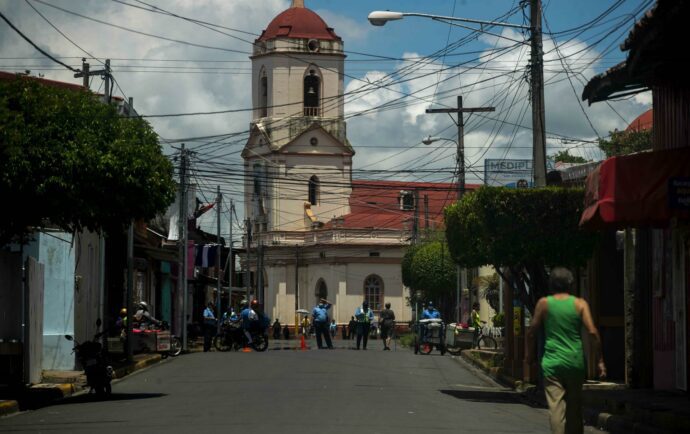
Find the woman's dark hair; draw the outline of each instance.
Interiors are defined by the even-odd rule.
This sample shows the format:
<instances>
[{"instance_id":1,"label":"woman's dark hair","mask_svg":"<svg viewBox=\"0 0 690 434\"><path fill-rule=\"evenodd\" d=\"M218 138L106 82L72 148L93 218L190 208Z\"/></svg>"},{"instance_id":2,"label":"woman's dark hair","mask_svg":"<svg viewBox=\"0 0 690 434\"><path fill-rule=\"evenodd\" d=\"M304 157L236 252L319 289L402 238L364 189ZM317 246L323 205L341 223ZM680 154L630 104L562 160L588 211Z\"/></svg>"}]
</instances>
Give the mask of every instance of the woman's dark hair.
<instances>
[{"instance_id":1,"label":"woman's dark hair","mask_svg":"<svg viewBox=\"0 0 690 434\"><path fill-rule=\"evenodd\" d=\"M551 270L549 278L549 291L551 294L560 293L571 293L573 289L574 279L573 275L571 271L564 267L556 267Z\"/></svg>"},{"instance_id":2,"label":"woman's dark hair","mask_svg":"<svg viewBox=\"0 0 690 434\"><path fill-rule=\"evenodd\" d=\"M391 305L391 303L386 303L385 306L386 309L390 309Z\"/></svg>"}]
</instances>

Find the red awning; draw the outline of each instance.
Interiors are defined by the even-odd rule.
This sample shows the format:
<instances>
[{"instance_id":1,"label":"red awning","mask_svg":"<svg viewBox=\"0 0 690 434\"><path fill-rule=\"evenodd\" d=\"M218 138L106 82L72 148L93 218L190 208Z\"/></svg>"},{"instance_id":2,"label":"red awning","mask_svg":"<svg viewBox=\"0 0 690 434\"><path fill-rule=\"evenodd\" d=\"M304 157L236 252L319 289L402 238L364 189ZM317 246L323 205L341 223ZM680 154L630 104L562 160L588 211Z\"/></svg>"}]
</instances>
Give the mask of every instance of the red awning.
<instances>
[{"instance_id":1,"label":"red awning","mask_svg":"<svg viewBox=\"0 0 690 434\"><path fill-rule=\"evenodd\" d=\"M591 229L637 227L666 227L672 217L676 217L685 219L690 218L690 147L671 150L648 152L625 156L612 157L606 160L588 176L585 198L586 208L581 216L580 225Z\"/></svg>"}]
</instances>

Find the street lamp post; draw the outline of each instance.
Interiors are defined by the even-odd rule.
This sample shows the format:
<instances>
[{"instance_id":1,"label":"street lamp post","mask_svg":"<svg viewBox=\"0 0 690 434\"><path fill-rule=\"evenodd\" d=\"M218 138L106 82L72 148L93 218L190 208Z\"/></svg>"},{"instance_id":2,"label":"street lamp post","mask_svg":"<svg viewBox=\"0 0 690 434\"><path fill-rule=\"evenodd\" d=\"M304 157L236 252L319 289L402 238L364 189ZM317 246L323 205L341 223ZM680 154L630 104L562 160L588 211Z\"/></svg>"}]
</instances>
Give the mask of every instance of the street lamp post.
<instances>
[{"instance_id":1,"label":"street lamp post","mask_svg":"<svg viewBox=\"0 0 690 434\"><path fill-rule=\"evenodd\" d=\"M388 22L402 19L407 16L429 18L438 21L453 21L477 24L481 26L495 26L530 30L531 61L531 81L533 148L534 185L538 187L546 186L545 120L544 110L543 67L543 57L541 27L541 0L530 0L530 26L499 22L428 14L412 12L374 11L368 15L368 19L372 25L383 26Z\"/></svg>"}]
</instances>

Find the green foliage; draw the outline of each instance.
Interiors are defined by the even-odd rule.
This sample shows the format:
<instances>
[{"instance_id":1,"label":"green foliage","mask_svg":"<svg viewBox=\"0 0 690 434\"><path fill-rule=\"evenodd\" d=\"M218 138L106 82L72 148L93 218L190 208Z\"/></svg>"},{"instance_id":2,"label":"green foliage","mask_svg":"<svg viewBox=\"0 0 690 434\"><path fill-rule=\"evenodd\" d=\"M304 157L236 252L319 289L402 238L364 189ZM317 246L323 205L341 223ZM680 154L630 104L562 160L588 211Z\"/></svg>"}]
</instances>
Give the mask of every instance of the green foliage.
<instances>
[{"instance_id":1,"label":"green foliage","mask_svg":"<svg viewBox=\"0 0 690 434\"><path fill-rule=\"evenodd\" d=\"M583 210L584 194L583 189L568 189L553 187L537 189L513 189L497 187L482 187L474 192L465 195L462 200L445 208L446 234L451 252L458 263L466 267L477 267L482 265L507 266L532 262L540 262L547 266L558 265L569 266L582 265L590 257L596 237L578 227L580 216Z\"/></svg>"},{"instance_id":2,"label":"green foliage","mask_svg":"<svg viewBox=\"0 0 690 434\"><path fill-rule=\"evenodd\" d=\"M595 234L581 230L578 225L583 208L584 190L553 187L534 189L514 189L490 187L484 187L467 194L458 202L445 209L446 234L451 252L455 260L461 265L469 268L490 264L499 272L502 266L509 270L504 275L528 309L532 312L537 299L546 293L547 268L556 265L575 267L583 265L591 255L597 239Z\"/></svg>"},{"instance_id":3,"label":"green foliage","mask_svg":"<svg viewBox=\"0 0 690 434\"><path fill-rule=\"evenodd\" d=\"M415 337L414 333L407 333L400 335L399 340L400 345L404 347L412 347Z\"/></svg>"},{"instance_id":4,"label":"green foliage","mask_svg":"<svg viewBox=\"0 0 690 434\"><path fill-rule=\"evenodd\" d=\"M478 294L485 299L494 311L500 310L499 303L499 297L500 283L498 273L494 273L487 276L477 276L472 283L475 288L479 289Z\"/></svg>"},{"instance_id":5,"label":"green foliage","mask_svg":"<svg viewBox=\"0 0 690 434\"><path fill-rule=\"evenodd\" d=\"M618 155L625 155L650 149L652 148L652 130L633 131L621 131L615 130L610 133L610 139L600 139L598 145L601 150L605 153L607 158Z\"/></svg>"},{"instance_id":6,"label":"green foliage","mask_svg":"<svg viewBox=\"0 0 690 434\"><path fill-rule=\"evenodd\" d=\"M493 317L492 322L494 327L503 327L505 326L504 322L505 318L505 316L503 312L499 312Z\"/></svg>"},{"instance_id":7,"label":"green foliage","mask_svg":"<svg viewBox=\"0 0 690 434\"><path fill-rule=\"evenodd\" d=\"M447 293L455 288L456 274L456 267L452 259L447 243L439 241L431 241L420 245L414 249L414 253L410 265L409 273L410 283L409 287L414 290L422 293L424 299L437 301Z\"/></svg>"},{"instance_id":8,"label":"green foliage","mask_svg":"<svg viewBox=\"0 0 690 434\"><path fill-rule=\"evenodd\" d=\"M582 163L586 163L589 161L584 158L580 156L570 154L568 149L557 152L552 158L556 162L569 163L573 163L577 164Z\"/></svg>"},{"instance_id":9,"label":"green foliage","mask_svg":"<svg viewBox=\"0 0 690 434\"><path fill-rule=\"evenodd\" d=\"M412 267L412 262L415 254L421 245L418 244L411 244L406 248L405 253L401 261L402 281L404 285L410 288L414 287L413 286Z\"/></svg>"},{"instance_id":10,"label":"green foliage","mask_svg":"<svg viewBox=\"0 0 690 434\"><path fill-rule=\"evenodd\" d=\"M0 195L13 212L4 212L0 218L0 244L32 232L32 227L43 227L49 224L67 231L75 231L84 228L95 230L122 229L132 219L149 219L165 209L174 199L175 185L172 176L172 164L163 156L155 133L146 121L118 116L114 107L99 102L91 93L48 87L32 80L17 78L0 84Z\"/></svg>"}]
</instances>

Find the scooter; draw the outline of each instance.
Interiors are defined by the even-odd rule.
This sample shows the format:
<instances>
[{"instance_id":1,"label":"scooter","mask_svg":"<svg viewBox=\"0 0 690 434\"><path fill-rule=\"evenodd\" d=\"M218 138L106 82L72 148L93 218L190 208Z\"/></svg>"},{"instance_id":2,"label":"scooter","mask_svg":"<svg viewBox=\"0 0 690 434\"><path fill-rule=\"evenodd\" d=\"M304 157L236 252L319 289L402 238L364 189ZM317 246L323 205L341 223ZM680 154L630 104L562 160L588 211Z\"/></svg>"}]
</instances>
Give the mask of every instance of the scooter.
<instances>
[{"instance_id":1,"label":"scooter","mask_svg":"<svg viewBox=\"0 0 690 434\"><path fill-rule=\"evenodd\" d=\"M98 397L108 397L111 393L111 382L114 372L112 367L107 364L107 359L106 354L100 341L105 332L97 332L92 341L77 342L72 335L65 335L65 339L75 342L73 350L84 369L86 376L87 384L90 388L90 393L94 391ZM99 318L95 324L100 328L102 323Z\"/></svg>"}]
</instances>

